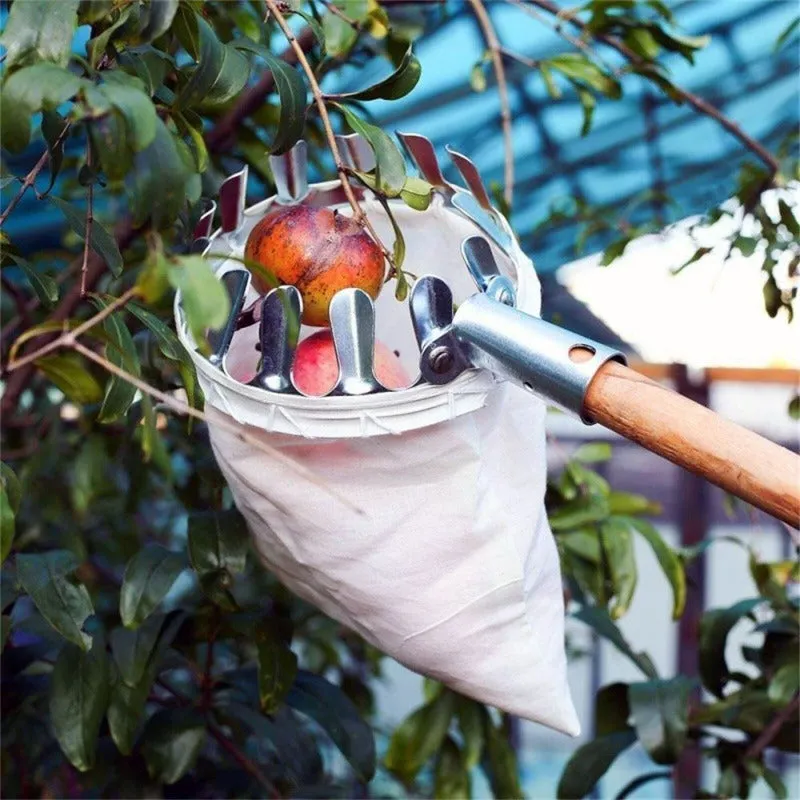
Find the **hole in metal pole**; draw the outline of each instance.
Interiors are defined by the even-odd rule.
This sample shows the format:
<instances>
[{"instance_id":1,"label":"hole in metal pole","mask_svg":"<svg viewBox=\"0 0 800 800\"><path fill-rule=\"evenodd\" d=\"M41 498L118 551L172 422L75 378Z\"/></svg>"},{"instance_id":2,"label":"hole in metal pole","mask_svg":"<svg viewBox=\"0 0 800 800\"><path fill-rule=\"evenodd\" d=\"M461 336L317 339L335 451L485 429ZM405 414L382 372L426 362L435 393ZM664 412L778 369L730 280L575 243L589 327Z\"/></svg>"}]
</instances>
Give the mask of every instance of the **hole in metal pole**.
<instances>
[{"instance_id":1,"label":"hole in metal pole","mask_svg":"<svg viewBox=\"0 0 800 800\"><path fill-rule=\"evenodd\" d=\"M570 360L576 363L583 363L590 360L596 353L596 350L590 345L583 344L581 345L576 345L571 347L568 353Z\"/></svg>"}]
</instances>

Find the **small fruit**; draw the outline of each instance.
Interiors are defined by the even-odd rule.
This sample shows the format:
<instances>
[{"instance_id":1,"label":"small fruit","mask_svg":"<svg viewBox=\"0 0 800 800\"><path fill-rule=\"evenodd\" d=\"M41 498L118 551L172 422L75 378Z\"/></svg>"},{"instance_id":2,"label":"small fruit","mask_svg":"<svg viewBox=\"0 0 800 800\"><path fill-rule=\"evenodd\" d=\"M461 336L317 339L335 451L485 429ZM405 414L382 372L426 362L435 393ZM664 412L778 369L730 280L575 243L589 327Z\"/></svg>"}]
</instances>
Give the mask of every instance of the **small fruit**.
<instances>
[{"instance_id":1,"label":"small fruit","mask_svg":"<svg viewBox=\"0 0 800 800\"><path fill-rule=\"evenodd\" d=\"M316 332L301 342L296 350L292 373L296 387L305 394L319 396L327 394L334 386L338 378L339 369L332 334L328 330ZM411 381L400 361L393 351L381 342L376 342L374 354L374 371L377 378L386 388L399 389L409 386Z\"/></svg>"},{"instance_id":2,"label":"small fruit","mask_svg":"<svg viewBox=\"0 0 800 800\"><path fill-rule=\"evenodd\" d=\"M297 205L269 215L259 222L249 235L245 250L245 257L262 265L282 283L296 286L303 298L303 323L313 326L329 326L329 303L338 290L353 287L361 288L375 300L384 282L384 262L381 250L371 237L352 219L329 209ZM254 274L254 288L263 293L272 289Z\"/></svg>"}]
</instances>

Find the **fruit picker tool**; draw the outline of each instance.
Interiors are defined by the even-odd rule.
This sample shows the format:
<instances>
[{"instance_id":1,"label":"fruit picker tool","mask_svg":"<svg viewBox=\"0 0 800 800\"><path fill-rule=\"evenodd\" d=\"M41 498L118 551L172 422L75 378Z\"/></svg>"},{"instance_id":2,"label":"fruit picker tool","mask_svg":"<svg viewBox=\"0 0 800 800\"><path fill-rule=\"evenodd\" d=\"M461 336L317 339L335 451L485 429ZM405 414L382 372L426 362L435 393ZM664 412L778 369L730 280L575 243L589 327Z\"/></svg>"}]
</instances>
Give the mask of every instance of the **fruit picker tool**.
<instances>
[{"instance_id":1,"label":"fruit picker tool","mask_svg":"<svg viewBox=\"0 0 800 800\"><path fill-rule=\"evenodd\" d=\"M461 254L478 291L455 307L448 283L433 275L424 275L415 282L408 302L420 353L419 374L409 388L450 383L467 370L487 370L590 424L598 423L693 472L794 527L800 526L800 457L629 369L621 352L516 309L516 284L499 270L488 240L481 235L464 239ZM292 379L292 363L298 339L302 301L296 288L280 285L244 309L251 279L248 270L234 268L221 276L231 298L231 313L223 330L210 334L211 362L226 373L225 356L237 329L259 324L260 369L249 384L277 394L300 394ZM330 306L331 329L341 372L330 396L359 396L393 391L380 384L374 373L375 310L371 298L358 288L337 292ZM492 207L475 165L462 154L447 150L469 189L449 184L442 175L431 142L416 134L397 134L420 171L453 210L472 222L504 252L511 246L511 236L499 213ZM308 203L332 206L345 200L340 186L326 184L310 190L306 175L305 142L300 142L291 152L271 159L277 187L276 204ZM195 251L241 248L246 170L224 181L220 194L221 230L211 236L212 209L205 213L195 231ZM351 166L367 172L374 165L370 150L358 136L339 137L340 149Z\"/></svg>"}]
</instances>

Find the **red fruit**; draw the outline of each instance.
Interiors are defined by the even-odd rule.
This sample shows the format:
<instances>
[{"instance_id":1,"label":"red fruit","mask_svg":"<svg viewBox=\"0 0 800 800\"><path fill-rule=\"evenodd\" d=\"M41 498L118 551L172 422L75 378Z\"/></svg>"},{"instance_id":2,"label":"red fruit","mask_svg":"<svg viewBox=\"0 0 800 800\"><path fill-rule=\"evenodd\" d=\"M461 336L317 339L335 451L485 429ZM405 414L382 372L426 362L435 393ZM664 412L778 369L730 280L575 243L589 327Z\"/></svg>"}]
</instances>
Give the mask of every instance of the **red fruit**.
<instances>
[{"instance_id":1,"label":"red fruit","mask_svg":"<svg viewBox=\"0 0 800 800\"><path fill-rule=\"evenodd\" d=\"M371 237L351 219L329 209L297 205L270 214L258 223L249 235L245 250L245 257L261 264L282 283L296 286L303 297L303 323L314 326L329 326L328 308L333 297L339 290L351 287L363 288L374 300L378 296L384 280L384 262L381 250ZM254 274L254 287L263 293L272 288Z\"/></svg>"},{"instance_id":2,"label":"red fruit","mask_svg":"<svg viewBox=\"0 0 800 800\"><path fill-rule=\"evenodd\" d=\"M332 335L328 330L316 332L301 342L296 350L292 373L296 387L305 394L319 396L327 394L334 386L337 380L339 371ZM411 381L397 356L387 346L380 342L376 342L374 354L374 371L377 378L385 387L392 389L400 389L409 386Z\"/></svg>"}]
</instances>

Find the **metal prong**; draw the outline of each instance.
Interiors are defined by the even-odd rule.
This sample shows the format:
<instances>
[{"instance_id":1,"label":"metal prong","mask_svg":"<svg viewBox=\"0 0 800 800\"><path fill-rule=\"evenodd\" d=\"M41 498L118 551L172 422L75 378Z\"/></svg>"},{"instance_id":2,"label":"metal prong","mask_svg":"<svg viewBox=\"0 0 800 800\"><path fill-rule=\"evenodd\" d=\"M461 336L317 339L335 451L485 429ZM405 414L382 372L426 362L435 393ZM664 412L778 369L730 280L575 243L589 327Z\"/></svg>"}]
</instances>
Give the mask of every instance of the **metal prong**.
<instances>
[{"instance_id":1,"label":"metal prong","mask_svg":"<svg viewBox=\"0 0 800 800\"><path fill-rule=\"evenodd\" d=\"M474 196L470 193L462 190L456 193L452 198L452 205L486 234L503 250L508 253L513 246L513 241L510 235L502 228L497 219L497 214L493 209L487 210L480 206Z\"/></svg>"},{"instance_id":2,"label":"metal prong","mask_svg":"<svg viewBox=\"0 0 800 800\"><path fill-rule=\"evenodd\" d=\"M261 359L258 373L250 384L272 392L285 393L297 393L291 381L291 370L299 337L302 300L299 292L295 286L281 286L271 290L260 302L261 312L259 335Z\"/></svg>"},{"instance_id":3,"label":"metal prong","mask_svg":"<svg viewBox=\"0 0 800 800\"><path fill-rule=\"evenodd\" d=\"M346 165L351 167L361 172L369 172L375 168L376 162L373 150L367 141L361 135L355 133L347 135L336 135L335 138Z\"/></svg>"},{"instance_id":4,"label":"metal prong","mask_svg":"<svg viewBox=\"0 0 800 800\"><path fill-rule=\"evenodd\" d=\"M290 205L300 203L309 193L307 154L307 143L301 139L287 152L277 155L270 155L269 160L276 187L276 202L283 205Z\"/></svg>"},{"instance_id":5,"label":"metal prong","mask_svg":"<svg viewBox=\"0 0 800 800\"><path fill-rule=\"evenodd\" d=\"M446 145L446 151L456 167L466 182L469 189L481 207L488 211L492 211L492 203L475 164L467 157Z\"/></svg>"},{"instance_id":6,"label":"metal prong","mask_svg":"<svg viewBox=\"0 0 800 800\"><path fill-rule=\"evenodd\" d=\"M421 135L413 133L404 133L397 131L396 134L410 158L417 167L422 177L448 196L453 194L454 188L446 180L441 171L433 144L430 140Z\"/></svg>"},{"instance_id":7,"label":"metal prong","mask_svg":"<svg viewBox=\"0 0 800 800\"><path fill-rule=\"evenodd\" d=\"M499 302L513 306L515 302L515 289L511 280L500 273L489 243L486 239L480 236L472 236L464 240L462 244L462 254L472 277L480 290Z\"/></svg>"},{"instance_id":8,"label":"metal prong","mask_svg":"<svg viewBox=\"0 0 800 800\"><path fill-rule=\"evenodd\" d=\"M339 377L330 395L364 395L386 390L374 376L375 314L372 300L367 293L360 289L350 288L337 292L330 304L331 329L339 365Z\"/></svg>"},{"instance_id":9,"label":"metal prong","mask_svg":"<svg viewBox=\"0 0 800 800\"><path fill-rule=\"evenodd\" d=\"M205 199L206 209L199 218L193 232L193 239L196 240L202 238L208 239L212 232L213 226L213 222L217 207L216 201Z\"/></svg>"},{"instance_id":10,"label":"metal prong","mask_svg":"<svg viewBox=\"0 0 800 800\"><path fill-rule=\"evenodd\" d=\"M195 238L189 247L189 252L192 254L200 254L204 253L209 246L210 242L209 238L205 237Z\"/></svg>"},{"instance_id":11,"label":"metal prong","mask_svg":"<svg viewBox=\"0 0 800 800\"><path fill-rule=\"evenodd\" d=\"M413 288L410 301L413 327L421 350L420 361L420 372L423 379L432 384L441 384L450 382L471 366L452 331L453 309L453 297L449 287L442 279L429 275L418 279Z\"/></svg>"},{"instance_id":12,"label":"metal prong","mask_svg":"<svg viewBox=\"0 0 800 800\"><path fill-rule=\"evenodd\" d=\"M245 166L238 172L225 179L219 189L219 201L223 234L236 231L242 224L245 206L248 172L249 167Z\"/></svg>"},{"instance_id":13,"label":"metal prong","mask_svg":"<svg viewBox=\"0 0 800 800\"><path fill-rule=\"evenodd\" d=\"M209 360L213 365L222 368L225 356L230 347L237 324L238 317L243 305L250 279L250 274L247 270L237 269L228 272L220 278L230 300L230 309L228 317L223 327L218 331L209 331L208 340L212 351Z\"/></svg>"}]
</instances>

